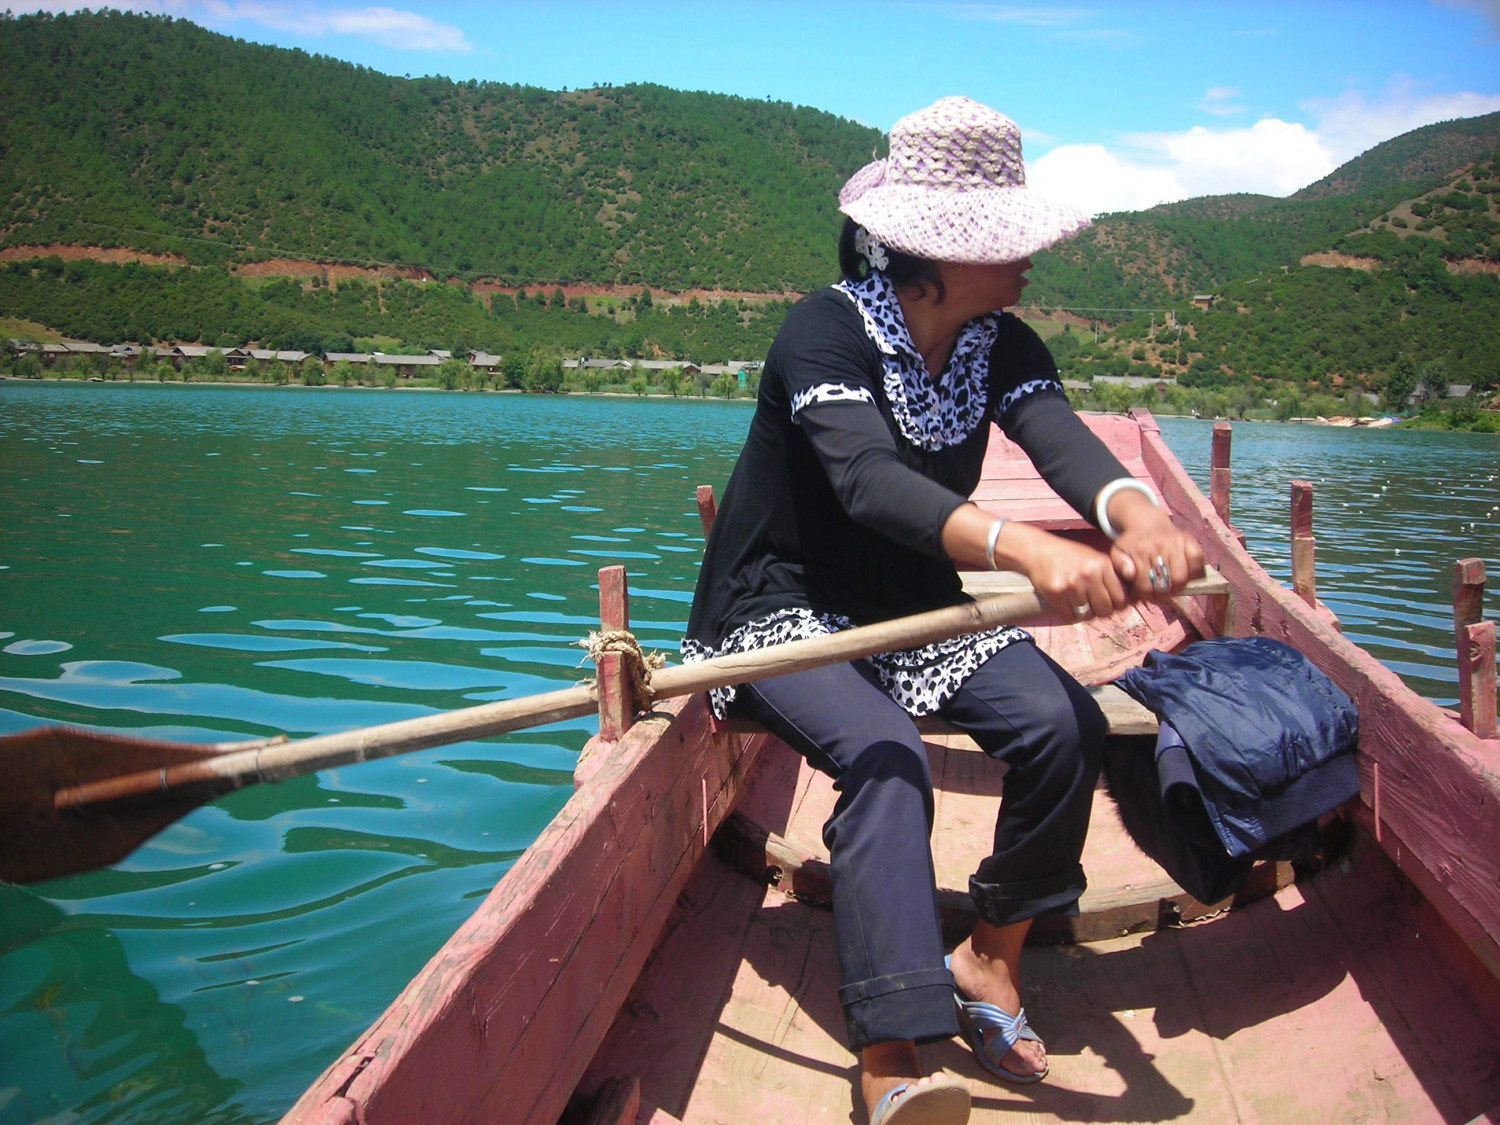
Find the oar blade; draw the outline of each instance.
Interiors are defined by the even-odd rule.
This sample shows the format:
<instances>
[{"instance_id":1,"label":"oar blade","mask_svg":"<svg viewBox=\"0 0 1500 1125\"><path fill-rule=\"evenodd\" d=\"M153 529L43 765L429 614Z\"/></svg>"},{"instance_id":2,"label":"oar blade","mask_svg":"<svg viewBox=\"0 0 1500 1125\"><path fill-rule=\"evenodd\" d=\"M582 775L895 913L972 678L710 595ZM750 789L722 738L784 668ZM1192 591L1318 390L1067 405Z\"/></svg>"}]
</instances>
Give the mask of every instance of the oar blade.
<instances>
[{"instance_id":1,"label":"oar blade","mask_svg":"<svg viewBox=\"0 0 1500 1125\"><path fill-rule=\"evenodd\" d=\"M217 795L212 788L160 795L160 799L115 805L86 812L59 812L53 805L54 794L63 787L215 756L218 751L212 747L139 739L68 727L47 727L0 739L0 881L29 883L115 863L187 812Z\"/></svg>"}]
</instances>

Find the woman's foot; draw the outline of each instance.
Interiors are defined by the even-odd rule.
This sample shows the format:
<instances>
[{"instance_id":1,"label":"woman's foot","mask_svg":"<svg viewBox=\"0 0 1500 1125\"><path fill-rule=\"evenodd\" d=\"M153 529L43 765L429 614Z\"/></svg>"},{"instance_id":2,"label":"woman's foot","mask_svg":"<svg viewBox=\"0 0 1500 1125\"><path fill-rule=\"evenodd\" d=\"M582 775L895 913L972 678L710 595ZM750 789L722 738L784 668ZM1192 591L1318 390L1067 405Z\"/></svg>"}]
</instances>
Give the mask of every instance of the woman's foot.
<instances>
[{"instance_id":1,"label":"woman's foot","mask_svg":"<svg viewBox=\"0 0 1500 1125\"><path fill-rule=\"evenodd\" d=\"M944 1074L896 1084L869 1109L869 1125L967 1125L971 1109L971 1096L967 1084Z\"/></svg>"},{"instance_id":2,"label":"woman's foot","mask_svg":"<svg viewBox=\"0 0 1500 1125\"><path fill-rule=\"evenodd\" d=\"M861 1093L869 1121L881 1125L901 1125L934 1122L957 1125L967 1121L969 1098L967 1086L945 1075L922 1076L915 1046L911 1041L891 1041L864 1048L862 1053Z\"/></svg>"},{"instance_id":3,"label":"woman's foot","mask_svg":"<svg viewBox=\"0 0 1500 1125\"><path fill-rule=\"evenodd\" d=\"M1020 1013L1022 1006L1019 987L1019 957L1028 923L998 928L980 921L971 937L954 950L949 964L957 987L964 998L991 1004L1012 1015ZM1003 1069L1019 1076L1041 1076L1047 1072L1048 1064L1045 1046L1039 1041L1021 1038L999 1062ZM985 1035L987 1041L1000 1032L988 1030Z\"/></svg>"}]
</instances>

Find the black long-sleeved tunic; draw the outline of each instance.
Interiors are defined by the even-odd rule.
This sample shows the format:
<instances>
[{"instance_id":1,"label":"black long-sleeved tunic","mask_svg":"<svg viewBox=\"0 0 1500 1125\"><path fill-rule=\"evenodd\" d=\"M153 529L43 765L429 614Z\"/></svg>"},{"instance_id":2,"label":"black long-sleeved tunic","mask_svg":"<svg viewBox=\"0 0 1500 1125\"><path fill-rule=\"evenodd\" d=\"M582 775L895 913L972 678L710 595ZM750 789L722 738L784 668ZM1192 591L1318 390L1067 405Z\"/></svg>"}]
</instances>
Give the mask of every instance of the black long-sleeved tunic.
<instances>
[{"instance_id":1,"label":"black long-sleeved tunic","mask_svg":"<svg viewBox=\"0 0 1500 1125\"><path fill-rule=\"evenodd\" d=\"M1011 314L986 315L964 325L942 377L931 381L907 333L894 292L883 273L809 294L791 310L767 357L754 418L710 535L682 650L688 659L744 650L967 601L953 563L941 549L941 527L979 483L991 419L1027 452L1047 482L1088 519L1098 490L1127 472L1068 406L1049 352L1036 333ZM935 711L970 672L995 651L1027 635L1016 629L1003 629L873 659L888 691L914 715ZM732 689L715 694L716 710L732 698Z\"/></svg>"}]
</instances>

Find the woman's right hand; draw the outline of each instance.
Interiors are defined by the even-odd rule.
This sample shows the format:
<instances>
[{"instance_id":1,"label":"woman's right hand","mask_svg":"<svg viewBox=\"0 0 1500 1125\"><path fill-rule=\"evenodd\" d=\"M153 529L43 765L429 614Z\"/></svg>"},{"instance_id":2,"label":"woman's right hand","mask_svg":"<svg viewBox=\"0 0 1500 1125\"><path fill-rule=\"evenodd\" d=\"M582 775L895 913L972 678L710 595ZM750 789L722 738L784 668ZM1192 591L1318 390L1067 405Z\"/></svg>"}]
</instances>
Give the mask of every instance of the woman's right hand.
<instances>
[{"instance_id":1,"label":"woman's right hand","mask_svg":"<svg viewBox=\"0 0 1500 1125\"><path fill-rule=\"evenodd\" d=\"M1109 554L1092 547L1025 524L1007 524L1001 533L1017 532L1009 552L1047 605L1063 619L1076 621L1098 616L1107 616L1134 600L1123 584Z\"/></svg>"}]
</instances>

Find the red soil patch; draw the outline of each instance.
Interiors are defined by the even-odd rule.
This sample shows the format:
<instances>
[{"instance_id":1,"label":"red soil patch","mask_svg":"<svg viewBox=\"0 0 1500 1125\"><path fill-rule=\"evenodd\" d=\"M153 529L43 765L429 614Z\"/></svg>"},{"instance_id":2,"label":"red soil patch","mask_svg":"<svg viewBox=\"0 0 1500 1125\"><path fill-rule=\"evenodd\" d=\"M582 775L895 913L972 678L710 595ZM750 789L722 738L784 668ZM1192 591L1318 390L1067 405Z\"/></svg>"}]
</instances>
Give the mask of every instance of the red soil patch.
<instances>
[{"instance_id":1,"label":"red soil patch","mask_svg":"<svg viewBox=\"0 0 1500 1125\"><path fill-rule=\"evenodd\" d=\"M279 258L233 265L233 273L248 277L320 278L327 282L355 279L374 281L402 279L427 282L437 281L437 277L425 268L387 266L371 267ZM117 264L134 261L155 265L186 266L187 260L181 255L149 253L122 248L54 244L14 246L0 249L0 262L55 256L65 260L90 260ZM794 291L756 292L721 289L693 289L678 293L652 288L653 302L669 305L683 305L695 298L704 303L743 299L755 302L798 299L802 294ZM568 299L580 296L622 298L638 296L644 287L640 285L563 284L561 288ZM522 289L533 294L540 290L549 295L559 287L554 284L535 284L527 286L507 286L491 279L482 279L469 286L471 292L482 295L498 293L513 295ZM463 286L461 279L449 278L447 284Z\"/></svg>"},{"instance_id":2,"label":"red soil patch","mask_svg":"<svg viewBox=\"0 0 1500 1125\"><path fill-rule=\"evenodd\" d=\"M368 267L340 264L328 264L290 259L271 259L238 265L233 270L240 275L254 277L320 277L328 281L355 279L370 280L386 280L403 279L421 281L434 281L434 275L422 268L389 266Z\"/></svg>"},{"instance_id":3,"label":"red soil patch","mask_svg":"<svg viewBox=\"0 0 1500 1125\"><path fill-rule=\"evenodd\" d=\"M1315 266L1331 268L1351 268L1372 271L1380 265L1379 259L1352 256L1329 251L1306 254L1300 260L1301 266Z\"/></svg>"},{"instance_id":4,"label":"red soil patch","mask_svg":"<svg viewBox=\"0 0 1500 1125\"><path fill-rule=\"evenodd\" d=\"M1446 264L1448 272L1458 274L1500 274L1500 262L1484 259L1471 259L1456 261L1450 261Z\"/></svg>"},{"instance_id":5,"label":"red soil patch","mask_svg":"<svg viewBox=\"0 0 1500 1125\"><path fill-rule=\"evenodd\" d=\"M772 293L710 289L692 289L675 294L658 288L652 288L652 302L673 305L685 304L695 297L702 302L715 302L727 299L761 301L799 298L802 294L791 291ZM645 287L640 285L563 284L560 288L568 299L578 296L624 298L638 296ZM540 291L549 295L560 287L556 284L539 283L527 286L509 286L490 279L481 279L470 287L472 292L484 294L500 293L513 295L524 289L529 295Z\"/></svg>"},{"instance_id":6,"label":"red soil patch","mask_svg":"<svg viewBox=\"0 0 1500 1125\"><path fill-rule=\"evenodd\" d=\"M9 261L37 258L56 257L66 261L89 260L115 264L123 264L129 262L141 262L154 265L185 266L186 260L182 255L168 254L156 254L122 248L52 244L48 245L20 245L0 249L0 260Z\"/></svg>"}]
</instances>

